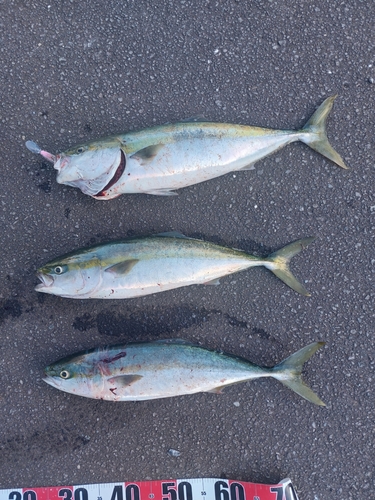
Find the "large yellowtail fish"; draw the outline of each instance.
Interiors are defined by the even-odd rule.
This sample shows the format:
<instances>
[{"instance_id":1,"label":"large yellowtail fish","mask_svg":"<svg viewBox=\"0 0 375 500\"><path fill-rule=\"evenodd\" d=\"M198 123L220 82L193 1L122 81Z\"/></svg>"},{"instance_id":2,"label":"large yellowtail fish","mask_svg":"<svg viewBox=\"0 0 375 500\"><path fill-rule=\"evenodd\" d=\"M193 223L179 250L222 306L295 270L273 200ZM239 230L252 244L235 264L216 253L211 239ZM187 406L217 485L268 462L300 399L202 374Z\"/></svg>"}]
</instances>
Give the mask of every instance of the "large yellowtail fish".
<instances>
[{"instance_id":1,"label":"large yellowtail fish","mask_svg":"<svg viewBox=\"0 0 375 500\"><path fill-rule=\"evenodd\" d=\"M326 119L332 107L335 95L325 100L302 129L297 131L267 129L249 126L203 122L184 122L160 126L110 137L80 145L56 155L47 152L31 141L27 141L26 145L30 151L40 154L54 164L54 168L58 171L56 182L79 188L82 192L100 200L111 199L125 193L142 193L167 196L176 194L174 190L215 178L233 171L253 169L254 163L280 149L291 142L302 141L343 168L347 168L343 160L329 143L326 134Z\"/></svg>"},{"instance_id":2,"label":"large yellowtail fish","mask_svg":"<svg viewBox=\"0 0 375 500\"><path fill-rule=\"evenodd\" d=\"M263 377L275 378L304 398L317 405L326 406L319 398L303 381L301 375L303 365L325 342L315 342L305 347L272 368L261 367L241 358L219 352L212 351L180 340L164 340L145 343L133 343L91 350L73 355L48 366L45 370L44 381L62 391L90 398L114 401L137 401L164 398L201 392L220 392L226 386Z\"/></svg>"},{"instance_id":3,"label":"large yellowtail fish","mask_svg":"<svg viewBox=\"0 0 375 500\"><path fill-rule=\"evenodd\" d=\"M115 241L79 250L58 258L40 268L37 273L41 283L36 286L37 291L70 298L84 299L88 298L119 299L137 297L195 284L219 284L219 278L256 266L263 266L269 269L285 283L300 294L309 295L306 289L290 272L288 264L291 258L298 253L311 242L313 238L302 239L288 245L265 258L256 257L239 250L227 248L200 240L189 238L179 233L173 232L146 237Z\"/></svg>"}]
</instances>

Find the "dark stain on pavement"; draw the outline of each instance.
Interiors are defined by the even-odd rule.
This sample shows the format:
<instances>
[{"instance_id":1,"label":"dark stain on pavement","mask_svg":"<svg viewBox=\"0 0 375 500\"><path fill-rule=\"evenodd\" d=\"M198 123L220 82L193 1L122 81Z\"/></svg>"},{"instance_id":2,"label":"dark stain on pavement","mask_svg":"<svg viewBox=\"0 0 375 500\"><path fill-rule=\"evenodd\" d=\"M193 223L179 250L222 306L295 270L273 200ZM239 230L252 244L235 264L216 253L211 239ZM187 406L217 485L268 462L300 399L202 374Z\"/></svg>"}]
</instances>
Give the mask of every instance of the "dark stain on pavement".
<instances>
[{"instance_id":1,"label":"dark stain on pavement","mask_svg":"<svg viewBox=\"0 0 375 500\"><path fill-rule=\"evenodd\" d=\"M270 334L265 331L265 330L261 328L253 327L252 332L253 334L265 339L269 340L270 338Z\"/></svg>"},{"instance_id":2,"label":"dark stain on pavement","mask_svg":"<svg viewBox=\"0 0 375 500\"><path fill-rule=\"evenodd\" d=\"M96 327L96 319L91 316L90 314L86 313L80 317L76 317L72 325L74 328L80 331L86 331L92 328Z\"/></svg>"},{"instance_id":3,"label":"dark stain on pavement","mask_svg":"<svg viewBox=\"0 0 375 500\"><path fill-rule=\"evenodd\" d=\"M229 325L237 327L245 328L249 328L248 322L240 320L226 313L223 315L227 320Z\"/></svg>"},{"instance_id":4,"label":"dark stain on pavement","mask_svg":"<svg viewBox=\"0 0 375 500\"><path fill-rule=\"evenodd\" d=\"M186 306L178 306L170 308L168 311L160 310L143 311L139 313L126 315L122 314L115 314L109 311L102 312L97 315L96 322L99 334L117 337L125 335L129 338L135 339L148 333L156 337L167 334L175 333L183 328L187 328L193 325L200 325L208 319L210 312L203 308L199 309Z\"/></svg>"},{"instance_id":5,"label":"dark stain on pavement","mask_svg":"<svg viewBox=\"0 0 375 500\"><path fill-rule=\"evenodd\" d=\"M6 319L11 318L18 318L22 313L22 309L20 301L16 299L3 299L1 300L0 301L0 324L2 324Z\"/></svg>"},{"instance_id":6,"label":"dark stain on pavement","mask_svg":"<svg viewBox=\"0 0 375 500\"><path fill-rule=\"evenodd\" d=\"M42 432L37 431L30 435L20 435L6 439L0 443L0 464L4 461L10 461L13 463L22 462L26 451L29 458L35 460L40 460L47 454L59 454L73 451L77 451L89 442L90 438L72 429L55 429Z\"/></svg>"},{"instance_id":7,"label":"dark stain on pavement","mask_svg":"<svg viewBox=\"0 0 375 500\"><path fill-rule=\"evenodd\" d=\"M194 325L199 326L208 321L212 315L221 315L230 326L239 328L252 329L252 333L266 335L264 332L252 327L248 322L214 309L212 310L190 306L177 306L164 310L152 309L134 313L124 314L113 312L109 310L98 313L96 317L87 313L75 318L72 326L79 331L86 331L96 327L99 334L114 337L124 336L135 339L149 333L157 337L161 335L176 333L184 328L188 328Z\"/></svg>"},{"instance_id":8,"label":"dark stain on pavement","mask_svg":"<svg viewBox=\"0 0 375 500\"><path fill-rule=\"evenodd\" d=\"M47 180L43 182L39 184L38 183L38 188L45 192L46 193L50 193L51 191L51 181L49 180Z\"/></svg>"}]
</instances>

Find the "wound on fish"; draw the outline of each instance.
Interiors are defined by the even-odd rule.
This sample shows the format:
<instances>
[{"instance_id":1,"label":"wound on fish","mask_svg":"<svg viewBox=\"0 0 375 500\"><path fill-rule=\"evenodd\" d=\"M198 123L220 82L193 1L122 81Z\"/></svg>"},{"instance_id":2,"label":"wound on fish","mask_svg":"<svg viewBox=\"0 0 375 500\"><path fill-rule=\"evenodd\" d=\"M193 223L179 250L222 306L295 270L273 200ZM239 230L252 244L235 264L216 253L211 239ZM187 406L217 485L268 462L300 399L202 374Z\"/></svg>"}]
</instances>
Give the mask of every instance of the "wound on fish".
<instances>
[{"instance_id":1,"label":"wound on fish","mask_svg":"<svg viewBox=\"0 0 375 500\"><path fill-rule=\"evenodd\" d=\"M105 358L102 360L101 361L108 364L118 360L126 356L128 354L124 351L122 352L121 352L115 356L111 358Z\"/></svg>"},{"instance_id":2,"label":"wound on fish","mask_svg":"<svg viewBox=\"0 0 375 500\"><path fill-rule=\"evenodd\" d=\"M126 163L126 158L124 153L121 149L121 158L120 163L113 177L102 190L98 193L95 195L100 197L105 196L105 192L117 182L125 171Z\"/></svg>"}]
</instances>

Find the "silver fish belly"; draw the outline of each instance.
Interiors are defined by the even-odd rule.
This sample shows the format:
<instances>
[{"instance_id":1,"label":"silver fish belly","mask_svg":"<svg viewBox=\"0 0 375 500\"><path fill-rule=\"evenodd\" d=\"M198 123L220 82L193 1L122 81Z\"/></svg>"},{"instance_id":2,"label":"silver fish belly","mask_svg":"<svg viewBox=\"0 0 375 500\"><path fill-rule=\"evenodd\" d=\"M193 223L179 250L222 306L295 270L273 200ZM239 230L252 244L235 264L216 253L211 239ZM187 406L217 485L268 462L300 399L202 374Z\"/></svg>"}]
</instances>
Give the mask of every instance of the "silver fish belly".
<instances>
[{"instance_id":1,"label":"silver fish belly","mask_svg":"<svg viewBox=\"0 0 375 500\"><path fill-rule=\"evenodd\" d=\"M252 169L254 163L278 150L291 142L302 141L343 168L347 168L343 160L329 143L326 134L326 119L333 105L334 96L325 100L301 130L276 130L240 125L201 122L179 123L161 126L107 138L80 145L57 155L53 155L43 150L30 140L26 144L31 152L39 153L54 164L54 168L58 171L56 182L79 188L82 192L100 200L111 199L125 193L140 193L169 196L176 194L174 190L215 178L232 171Z\"/></svg>"},{"instance_id":2,"label":"silver fish belly","mask_svg":"<svg viewBox=\"0 0 375 500\"><path fill-rule=\"evenodd\" d=\"M307 238L294 242L265 258L256 257L245 252L220 246L200 240L189 238L179 233L165 233L148 237L117 241L78 250L67 255L58 258L39 269L38 276L41 282L36 288L37 291L70 298L99 298L104 299L137 297L195 284L218 284L219 278L256 266L265 266L291 288L304 295L309 295L306 289L292 274L289 269L289 261L314 239Z\"/></svg>"},{"instance_id":3,"label":"silver fish belly","mask_svg":"<svg viewBox=\"0 0 375 500\"><path fill-rule=\"evenodd\" d=\"M307 346L272 368L260 367L244 359L213 351L179 340L166 340L154 342L121 345L100 349L94 349L65 358L51 365L46 368L44 381L62 391L90 398L112 401L135 401L155 399L205 392L220 392L226 386L263 377L273 377L312 403L319 405L325 405L302 380L301 376L303 364L325 343L317 341Z\"/></svg>"}]
</instances>

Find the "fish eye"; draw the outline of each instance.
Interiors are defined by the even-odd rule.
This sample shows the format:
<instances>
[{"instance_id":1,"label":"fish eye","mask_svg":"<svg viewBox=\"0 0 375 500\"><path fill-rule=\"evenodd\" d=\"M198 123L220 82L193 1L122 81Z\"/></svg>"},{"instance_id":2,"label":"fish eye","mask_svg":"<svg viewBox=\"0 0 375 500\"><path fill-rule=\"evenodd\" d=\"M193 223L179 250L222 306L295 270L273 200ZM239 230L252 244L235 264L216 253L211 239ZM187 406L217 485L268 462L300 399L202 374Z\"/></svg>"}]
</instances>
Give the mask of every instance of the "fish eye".
<instances>
[{"instance_id":1,"label":"fish eye","mask_svg":"<svg viewBox=\"0 0 375 500\"><path fill-rule=\"evenodd\" d=\"M78 155L79 154L80 154L84 152L85 150L86 149L82 146L80 147L78 147L76 151Z\"/></svg>"},{"instance_id":2,"label":"fish eye","mask_svg":"<svg viewBox=\"0 0 375 500\"><path fill-rule=\"evenodd\" d=\"M63 379L68 379L70 377L70 373L66 370L62 370L60 373L60 377Z\"/></svg>"},{"instance_id":3,"label":"fish eye","mask_svg":"<svg viewBox=\"0 0 375 500\"><path fill-rule=\"evenodd\" d=\"M64 271L62 267L63 266L56 266L54 269L55 274L59 275L63 273Z\"/></svg>"}]
</instances>

